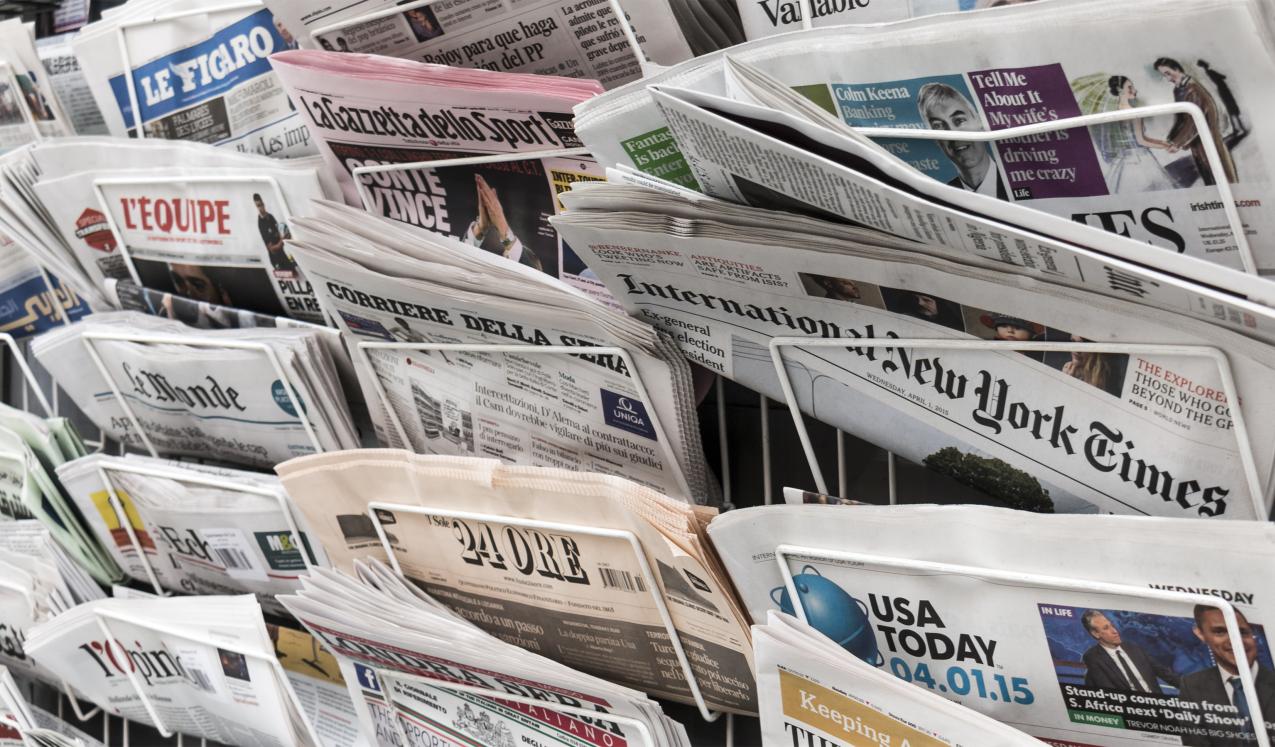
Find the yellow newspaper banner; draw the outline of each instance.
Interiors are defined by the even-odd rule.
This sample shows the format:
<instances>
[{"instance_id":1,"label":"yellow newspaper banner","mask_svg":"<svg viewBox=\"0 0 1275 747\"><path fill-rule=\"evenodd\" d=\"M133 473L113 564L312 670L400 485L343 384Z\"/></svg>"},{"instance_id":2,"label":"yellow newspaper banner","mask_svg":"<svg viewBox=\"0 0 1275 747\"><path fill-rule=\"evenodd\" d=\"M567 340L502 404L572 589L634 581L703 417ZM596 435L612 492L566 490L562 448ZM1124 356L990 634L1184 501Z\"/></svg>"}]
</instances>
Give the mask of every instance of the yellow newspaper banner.
<instances>
[{"instance_id":1,"label":"yellow newspaper banner","mask_svg":"<svg viewBox=\"0 0 1275 747\"><path fill-rule=\"evenodd\" d=\"M819 730L854 747L879 747L884 744L893 747L949 747L948 743L935 738L867 705L792 673L779 670L783 712L788 718Z\"/></svg>"}]
</instances>

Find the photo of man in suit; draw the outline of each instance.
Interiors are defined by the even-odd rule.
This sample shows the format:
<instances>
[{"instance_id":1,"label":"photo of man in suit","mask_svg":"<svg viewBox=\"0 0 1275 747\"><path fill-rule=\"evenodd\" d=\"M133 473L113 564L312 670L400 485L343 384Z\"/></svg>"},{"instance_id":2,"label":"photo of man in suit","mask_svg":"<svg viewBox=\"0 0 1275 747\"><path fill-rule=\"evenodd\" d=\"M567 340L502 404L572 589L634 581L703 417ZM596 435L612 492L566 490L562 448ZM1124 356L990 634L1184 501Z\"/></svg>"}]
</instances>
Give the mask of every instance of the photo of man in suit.
<instances>
[{"instance_id":1,"label":"photo of man in suit","mask_svg":"<svg viewBox=\"0 0 1275 747\"><path fill-rule=\"evenodd\" d=\"M1174 100L1178 102L1186 102L1196 105L1203 114L1220 159L1221 166L1228 183L1235 183L1237 179L1236 168L1230 152L1223 139L1218 106L1213 97L1204 86L1189 75L1177 60L1162 56L1153 63L1155 68L1167 82L1173 86ZM1195 120L1184 113L1178 115L1167 137L1170 154L1184 149L1189 151L1204 185L1211 186L1216 185L1217 175L1210 170L1205 148L1197 130Z\"/></svg>"},{"instance_id":2,"label":"photo of man in suit","mask_svg":"<svg viewBox=\"0 0 1275 747\"><path fill-rule=\"evenodd\" d=\"M1185 675L1182 679L1178 697L1182 700L1234 706L1240 717L1250 720L1246 730L1251 730L1251 713L1239 672L1239 667L1221 609L1198 604L1194 610L1195 625L1193 632L1209 649L1215 662L1214 666ZM1243 614L1237 610L1236 615L1246 666L1252 673L1255 691L1264 719L1271 720L1275 715L1275 672L1259 666L1257 659L1258 648L1253 629ZM1216 737L1183 736L1183 744L1195 747L1236 747L1255 744L1255 739L1243 740L1238 734L1234 737Z\"/></svg>"},{"instance_id":3,"label":"photo of man in suit","mask_svg":"<svg viewBox=\"0 0 1275 747\"><path fill-rule=\"evenodd\" d=\"M1120 630L1099 610L1089 609L1082 614L1081 623L1096 642L1083 656L1083 662L1086 666L1085 687L1109 690L1161 694L1160 680L1177 687L1180 677L1168 667L1155 661L1139 645L1123 640Z\"/></svg>"},{"instance_id":4,"label":"photo of man in suit","mask_svg":"<svg viewBox=\"0 0 1275 747\"><path fill-rule=\"evenodd\" d=\"M1007 191L993 160L990 147L984 143L969 141L938 141L939 147L956 168L959 175L947 183L951 186L1007 200ZM984 131L983 126L973 105L966 96L951 86L943 83L931 82L922 86L917 93L917 105L920 116L930 129L943 130Z\"/></svg>"}]
</instances>

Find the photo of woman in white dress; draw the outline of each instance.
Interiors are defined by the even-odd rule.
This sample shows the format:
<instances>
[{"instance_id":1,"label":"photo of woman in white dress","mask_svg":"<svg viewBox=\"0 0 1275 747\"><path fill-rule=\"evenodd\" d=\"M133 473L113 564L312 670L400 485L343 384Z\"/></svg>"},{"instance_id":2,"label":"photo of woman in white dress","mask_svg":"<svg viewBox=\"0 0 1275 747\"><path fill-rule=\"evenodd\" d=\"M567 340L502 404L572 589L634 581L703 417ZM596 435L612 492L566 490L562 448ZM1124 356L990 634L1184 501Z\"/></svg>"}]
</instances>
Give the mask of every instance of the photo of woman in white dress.
<instances>
[{"instance_id":1,"label":"photo of woman in white dress","mask_svg":"<svg viewBox=\"0 0 1275 747\"><path fill-rule=\"evenodd\" d=\"M1101 153L1108 165L1107 180L1111 193L1132 193L1172 189L1175 185L1169 173L1155 156L1154 150L1170 151L1170 147L1167 141L1149 137L1146 132L1146 119L1140 118L1103 126L1104 136L1097 138ZM1133 83L1128 77L1117 75L1108 79L1108 92L1117 100L1113 109L1131 109L1135 107L1138 93Z\"/></svg>"},{"instance_id":2,"label":"photo of woman in white dress","mask_svg":"<svg viewBox=\"0 0 1275 747\"><path fill-rule=\"evenodd\" d=\"M1103 164L1108 188L1111 194L1158 191L1177 188L1177 182L1157 156L1159 151L1170 161L1174 150L1167 141L1148 135L1148 117L1089 127L1089 131ZM1128 76L1097 73L1074 79L1071 86L1081 113L1095 114L1136 108L1139 104L1137 87ZM1162 124L1166 130L1173 120L1171 116L1151 118L1153 132Z\"/></svg>"}]
</instances>

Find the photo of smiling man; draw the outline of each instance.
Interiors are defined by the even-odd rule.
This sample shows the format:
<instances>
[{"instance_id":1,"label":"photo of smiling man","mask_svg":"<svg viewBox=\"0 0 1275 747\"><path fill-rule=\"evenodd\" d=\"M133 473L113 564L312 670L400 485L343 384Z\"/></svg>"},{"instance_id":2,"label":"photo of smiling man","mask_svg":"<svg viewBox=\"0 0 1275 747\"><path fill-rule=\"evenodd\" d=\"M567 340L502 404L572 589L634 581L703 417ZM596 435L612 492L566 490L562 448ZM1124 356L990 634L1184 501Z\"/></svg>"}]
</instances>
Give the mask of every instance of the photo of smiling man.
<instances>
[{"instance_id":1,"label":"photo of smiling man","mask_svg":"<svg viewBox=\"0 0 1275 747\"><path fill-rule=\"evenodd\" d=\"M940 149L958 170L958 176L947 183L952 186L1002 199L1007 199L1007 190L993 159L991 149L987 144L967 141L938 141ZM917 97L917 106L922 120L929 129L944 130L981 131L985 130L973 104L965 95L948 84L933 82L920 87Z\"/></svg>"}]
</instances>

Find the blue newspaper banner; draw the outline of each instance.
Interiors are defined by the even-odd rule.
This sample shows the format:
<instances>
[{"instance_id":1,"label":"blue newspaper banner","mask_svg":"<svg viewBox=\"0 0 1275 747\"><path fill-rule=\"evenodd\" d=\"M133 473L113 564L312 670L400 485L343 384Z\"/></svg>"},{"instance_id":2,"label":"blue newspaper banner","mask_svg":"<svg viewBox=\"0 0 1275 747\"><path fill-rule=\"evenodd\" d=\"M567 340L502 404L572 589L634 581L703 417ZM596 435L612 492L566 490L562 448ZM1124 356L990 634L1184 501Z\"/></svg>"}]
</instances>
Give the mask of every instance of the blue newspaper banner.
<instances>
[{"instance_id":1,"label":"blue newspaper banner","mask_svg":"<svg viewBox=\"0 0 1275 747\"><path fill-rule=\"evenodd\" d=\"M262 9L222 29L206 40L133 69L133 80L143 123L222 95L237 86L272 71L268 58L272 52L289 47L273 25L273 17L268 9ZM125 77L122 73L110 79L110 86L127 128L136 127Z\"/></svg>"}]
</instances>

